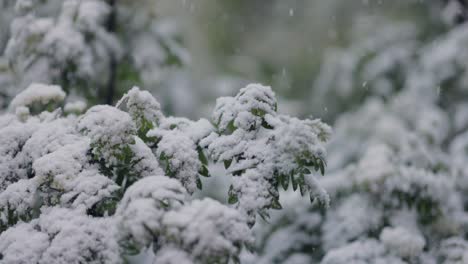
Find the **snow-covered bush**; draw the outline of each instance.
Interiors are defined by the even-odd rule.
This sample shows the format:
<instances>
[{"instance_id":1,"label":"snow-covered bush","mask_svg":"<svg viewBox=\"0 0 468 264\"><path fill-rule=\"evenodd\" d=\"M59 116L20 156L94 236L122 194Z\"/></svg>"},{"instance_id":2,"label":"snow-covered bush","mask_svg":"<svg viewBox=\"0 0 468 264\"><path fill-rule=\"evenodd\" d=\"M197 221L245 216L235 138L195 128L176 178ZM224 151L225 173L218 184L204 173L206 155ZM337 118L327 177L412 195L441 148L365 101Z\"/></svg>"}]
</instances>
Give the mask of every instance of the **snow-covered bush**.
<instances>
[{"instance_id":1,"label":"snow-covered bush","mask_svg":"<svg viewBox=\"0 0 468 264\"><path fill-rule=\"evenodd\" d=\"M252 249L254 238L250 228L255 222L255 215L268 216L269 209L280 209L279 188L291 185L328 206L328 195L319 185L312 171L324 173L325 149L323 145L330 135L330 128L318 120L302 120L277 113L276 98L271 88L252 83L241 90L237 96L219 99L213 117L214 126L205 118L198 121L164 116L157 101L147 92L135 87L125 94L115 107L107 105L93 106L82 114L64 113L65 93L60 86L33 83L13 99L9 112L0 117L0 263L123 263L133 260L137 254L146 256L156 263L224 263L239 262L243 248ZM224 162L232 184L227 199L231 205L223 204L210 198L194 199L191 194L202 188L200 177L209 177L208 165L211 161Z\"/></svg>"},{"instance_id":2,"label":"snow-covered bush","mask_svg":"<svg viewBox=\"0 0 468 264\"><path fill-rule=\"evenodd\" d=\"M301 259L302 263L421 263L465 263L468 230L467 175L467 97L466 89L468 69L467 58L467 23L461 24L428 39L427 28L410 23L404 25L400 22L386 26L394 31L383 31L372 34L363 42L361 37L348 49L332 53L332 57L327 57L316 85L317 91L315 103L322 101L329 108L330 116L335 117L334 136L327 148L329 165L328 176L318 180L330 195L331 205L328 211L298 202L296 197L289 198L285 203L299 205L294 211L283 210L272 216L272 221L258 232L260 252L259 256L254 256L252 263L288 263L292 258ZM344 100L347 104L333 103L332 100ZM278 237L285 243L276 243ZM426 35L424 41L417 36Z\"/></svg>"},{"instance_id":3,"label":"snow-covered bush","mask_svg":"<svg viewBox=\"0 0 468 264\"><path fill-rule=\"evenodd\" d=\"M270 88L257 85L250 85L240 90L236 97L227 97L218 99L213 118L217 130L201 141L202 146L207 146L208 151L215 161L222 161L229 173L233 178L229 193L229 203L234 204L250 216L250 221L253 225L255 220L254 216L257 211L263 218L268 217L267 208L281 209L278 190L279 185L286 189L291 181L293 190L299 188L302 195L309 191L311 202L316 198L320 202L328 207L329 199L325 191L319 186L310 169L315 169L323 174L325 163L325 149L323 145L331 134L330 127L317 120L300 120L296 118L277 114L277 104L273 93Z\"/></svg>"},{"instance_id":4,"label":"snow-covered bush","mask_svg":"<svg viewBox=\"0 0 468 264\"><path fill-rule=\"evenodd\" d=\"M124 93L130 85L139 85L149 89L169 87L175 76L186 78L179 70L189 63L190 57L180 42L179 29L170 19L161 19L155 14L153 1L140 1L136 3L131 1L87 0L47 0L43 1L27 0L2 0L0 14L0 83L2 87L0 94L0 107L5 108L13 97L32 83L38 82L59 84L68 95L83 98L93 104L97 102L111 104Z\"/></svg>"},{"instance_id":5,"label":"snow-covered bush","mask_svg":"<svg viewBox=\"0 0 468 264\"><path fill-rule=\"evenodd\" d=\"M13 68L12 69L18 79L18 85L23 87L32 82L51 82L60 83L65 92L84 84L90 87L104 85L107 81L109 74L110 59L121 57L121 48L115 36L107 30L105 24L111 11L110 7L103 1L92 0L80 1L72 0L64 1L58 12L49 11L47 16L43 17L36 13L43 6L35 1L21 0L16 3L16 16L12 23L10 38L5 50L5 54ZM94 91L81 91L87 93Z\"/></svg>"}]
</instances>

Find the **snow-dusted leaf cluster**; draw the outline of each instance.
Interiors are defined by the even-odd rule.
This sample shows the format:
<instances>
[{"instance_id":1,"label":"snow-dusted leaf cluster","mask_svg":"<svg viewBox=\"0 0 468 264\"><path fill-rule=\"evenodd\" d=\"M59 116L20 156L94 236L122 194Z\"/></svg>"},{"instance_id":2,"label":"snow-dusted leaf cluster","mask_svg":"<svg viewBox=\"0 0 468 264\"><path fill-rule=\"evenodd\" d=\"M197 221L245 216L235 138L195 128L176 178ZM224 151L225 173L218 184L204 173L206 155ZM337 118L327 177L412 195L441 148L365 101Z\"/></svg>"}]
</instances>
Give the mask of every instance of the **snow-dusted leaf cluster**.
<instances>
[{"instance_id":1,"label":"snow-dusted leaf cluster","mask_svg":"<svg viewBox=\"0 0 468 264\"><path fill-rule=\"evenodd\" d=\"M271 88L255 84L243 88L236 97L219 99L215 112L216 127L206 120L193 121L185 118L167 117L161 112L160 105L150 93L134 87L125 94L116 106L96 105L81 113L83 106L71 107L76 111L65 111L65 93L60 86L33 83L11 101L9 112L0 117L0 260L4 263L123 263L130 260L136 255L144 255L156 263L227 263L240 261L240 254L245 247L251 249L254 239L251 229L256 213L267 215L270 208L279 209L279 185L288 186L290 179L294 187L327 204L328 196L311 174L312 169L323 172L325 164L325 150L323 144L329 136L330 128L318 120L303 120L277 114L276 99ZM232 205L223 204L210 198L195 199L191 195L202 187L200 177L210 177L209 162L214 161L229 161L228 174L232 176L232 188L226 196ZM224 101L234 104L227 108L222 107Z\"/></svg>"},{"instance_id":2,"label":"snow-dusted leaf cluster","mask_svg":"<svg viewBox=\"0 0 468 264\"><path fill-rule=\"evenodd\" d=\"M218 98L213 118L217 130L201 141L201 146L206 146L211 157L216 161L223 162L229 174L233 176L229 192L229 203L234 204L249 215L251 224L255 223L255 216L257 212L264 218L268 217L267 208L281 209L278 188L280 186L287 190L290 183L295 191L298 187L302 195L308 192L312 202L317 198L319 202L327 206L329 202L328 194L318 184L313 171L324 173L325 161L325 151L324 144L331 134L331 128L319 120L302 120L277 113L277 104L274 94L270 88L257 85L250 85L240 90L236 97Z\"/></svg>"}]
</instances>

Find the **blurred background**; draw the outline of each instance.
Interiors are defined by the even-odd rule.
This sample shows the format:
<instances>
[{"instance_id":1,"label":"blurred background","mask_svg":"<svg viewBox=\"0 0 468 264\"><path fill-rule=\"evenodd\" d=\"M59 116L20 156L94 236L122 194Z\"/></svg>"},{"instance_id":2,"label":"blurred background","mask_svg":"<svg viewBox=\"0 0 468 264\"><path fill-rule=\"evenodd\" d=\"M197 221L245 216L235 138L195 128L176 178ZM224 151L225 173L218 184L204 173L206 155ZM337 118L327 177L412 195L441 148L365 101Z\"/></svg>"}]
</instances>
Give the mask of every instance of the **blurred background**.
<instances>
[{"instance_id":1,"label":"blurred background","mask_svg":"<svg viewBox=\"0 0 468 264\"><path fill-rule=\"evenodd\" d=\"M180 36L189 58L184 70L188 79L179 79L174 89L168 89L166 97L175 98L188 97L186 103L176 106L177 102L161 100L167 108L179 115L206 115L214 104L214 98L224 95L232 95L247 82L257 82L271 86L280 97L280 111L303 116L314 115L332 123L338 114L361 102L370 89L379 89L363 76L343 76L353 71L358 72L360 63L382 50L391 48L394 43L424 41L441 33L449 24L445 23L443 10L446 6L445 1L417 0L412 1L336 0L323 1L317 0L226 0L222 1L210 0L191 1L182 0L178 1L155 1L154 8L160 18L167 18L177 24ZM399 59L389 56L387 64L397 63ZM375 45L373 52L366 46ZM345 80L353 77L357 80Z\"/></svg>"},{"instance_id":2,"label":"blurred background","mask_svg":"<svg viewBox=\"0 0 468 264\"><path fill-rule=\"evenodd\" d=\"M281 98L280 111L306 116L312 114L332 123L337 114L346 110L362 100L370 90L383 94L390 88L375 87L366 76L344 76L382 49L389 49L395 42L408 44L433 38L445 30L449 24L443 16L449 2L441 0L394 0L390 1L380 0L287 0L197 0L159 0L155 1L117 1L115 31L123 49L117 64L116 90L110 98L104 93L80 93L93 103L115 101L134 84L149 90L156 95L168 113L193 117L206 116L214 104L214 99L223 95L232 95L248 82L256 82L271 86ZM0 82L3 108L7 105L12 96L38 76L24 80L24 68L15 70L15 78L9 74L1 74L20 60L14 52L8 52L7 43L12 36L10 25L15 16L14 7L16 1L0 0L3 13L0 17L0 54ZM38 16L59 17L61 1L41 1L35 11ZM404 60L390 56L386 64L394 64ZM373 52L366 46L375 45Z\"/></svg>"}]
</instances>

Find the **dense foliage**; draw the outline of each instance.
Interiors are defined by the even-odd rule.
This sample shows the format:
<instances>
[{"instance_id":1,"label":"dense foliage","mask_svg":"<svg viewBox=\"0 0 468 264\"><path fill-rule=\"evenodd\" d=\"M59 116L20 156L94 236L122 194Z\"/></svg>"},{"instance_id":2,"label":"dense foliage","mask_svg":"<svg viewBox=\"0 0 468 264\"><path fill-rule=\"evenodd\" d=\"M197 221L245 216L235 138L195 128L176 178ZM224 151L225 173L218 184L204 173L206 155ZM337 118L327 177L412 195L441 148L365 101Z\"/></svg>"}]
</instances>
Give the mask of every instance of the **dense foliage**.
<instances>
[{"instance_id":1,"label":"dense foliage","mask_svg":"<svg viewBox=\"0 0 468 264\"><path fill-rule=\"evenodd\" d=\"M244 245L253 247L253 237L249 226L253 226L257 212L266 219L269 209L281 209L279 187L287 188L291 181L294 190L299 187L301 194L309 193L311 200L317 199L328 206L328 195L318 184L311 171L324 172L325 152L323 144L329 137L330 128L318 120L302 120L277 113L275 95L269 87L253 84L241 89L237 96L218 99L213 118L213 125L207 120L192 121L188 119L163 116L158 103L151 94L135 87L125 94L115 107L104 105L93 106L82 114L83 109L63 104L65 93L60 86L33 83L11 101L10 112L0 117L0 157L0 260L4 263L121 263L138 253L154 259L155 263L218 263L239 262L239 255ZM195 199L191 195L203 186L200 177L209 177L208 165L210 161L223 162L232 181L227 199L232 207L209 198Z\"/></svg>"},{"instance_id":2,"label":"dense foliage","mask_svg":"<svg viewBox=\"0 0 468 264\"><path fill-rule=\"evenodd\" d=\"M468 5L465 0L423 1L272 1L268 8L259 0L209 2L171 1L203 17L203 26L192 34L204 39L203 30L215 32L202 41L207 47L189 55L177 23L154 11L162 7L151 0L0 0L0 263L152 263L165 264L194 263L383 264L468 264ZM236 92L216 100L209 120L169 116L184 108L190 118L211 108L197 102ZM220 67L198 84L186 75L189 67L202 72L211 59ZM275 84L276 89L252 83L237 91L248 78ZM211 22L210 12L225 5L230 11ZM333 123L334 131L319 119L294 117L316 114ZM311 23L326 28L324 35L315 34ZM334 9L345 11L340 18L332 15ZM393 4L405 12L394 12ZM212 49L212 59L204 49Z\"/></svg>"}]
</instances>

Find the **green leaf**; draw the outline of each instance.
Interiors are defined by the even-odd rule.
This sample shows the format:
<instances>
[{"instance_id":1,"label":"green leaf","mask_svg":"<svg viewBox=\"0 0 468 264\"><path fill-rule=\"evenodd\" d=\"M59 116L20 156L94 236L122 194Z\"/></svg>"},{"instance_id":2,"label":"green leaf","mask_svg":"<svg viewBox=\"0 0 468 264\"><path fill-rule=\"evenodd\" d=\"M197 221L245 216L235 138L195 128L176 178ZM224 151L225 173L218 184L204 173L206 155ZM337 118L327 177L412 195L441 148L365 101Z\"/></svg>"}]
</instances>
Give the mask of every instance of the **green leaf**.
<instances>
[{"instance_id":1,"label":"green leaf","mask_svg":"<svg viewBox=\"0 0 468 264\"><path fill-rule=\"evenodd\" d=\"M247 243L243 246L245 246L245 250L246 248L249 252L253 253L256 252L255 246L254 245L250 243Z\"/></svg>"},{"instance_id":2,"label":"green leaf","mask_svg":"<svg viewBox=\"0 0 468 264\"><path fill-rule=\"evenodd\" d=\"M273 129L274 127L267 123L266 120L263 119L262 122L262 124L261 124L264 128L269 129Z\"/></svg>"},{"instance_id":3,"label":"green leaf","mask_svg":"<svg viewBox=\"0 0 468 264\"><path fill-rule=\"evenodd\" d=\"M197 178L196 183L197 188L201 190L202 188L202 183L200 178Z\"/></svg>"},{"instance_id":4,"label":"green leaf","mask_svg":"<svg viewBox=\"0 0 468 264\"><path fill-rule=\"evenodd\" d=\"M320 163L316 162L315 161L314 166L315 171L319 171L320 167L319 169L319 164Z\"/></svg>"},{"instance_id":5,"label":"green leaf","mask_svg":"<svg viewBox=\"0 0 468 264\"><path fill-rule=\"evenodd\" d=\"M281 184L285 191L286 190L287 190L289 186L289 180L290 182L288 175L282 174L281 173L278 177L278 181L279 180Z\"/></svg>"},{"instance_id":6,"label":"green leaf","mask_svg":"<svg viewBox=\"0 0 468 264\"><path fill-rule=\"evenodd\" d=\"M324 175L325 171L325 167L324 162L323 160L320 160L319 165L321 174Z\"/></svg>"},{"instance_id":7,"label":"green leaf","mask_svg":"<svg viewBox=\"0 0 468 264\"><path fill-rule=\"evenodd\" d=\"M161 200L160 199L160 203L163 208L169 208L169 203L167 201Z\"/></svg>"},{"instance_id":8,"label":"green leaf","mask_svg":"<svg viewBox=\"0 0 468 264\"><path fill-rule=\"evenodd\" d=\"M234 124L234 120L232 120L228 123L227 128L227 130L231 133L237 129L237 128Z\"/></svg>"},{"instance_id":9,"label":"green leaf","mask_svg":"<svg viewBox=\"0 0 468 264\"><path fill-rule=\"evenodd\" d=\"M263 210L259 210L258 213L262 219L266 222L268 222L268 220L270 217L270 216L267 211Z\"/></svg>"},{"instance_id":10,"label":"green leaf","mask_svg":"<svg viewBox=\"0 0 468 264\"><path fill-rule=\"evenodd\" d=\"M123 254L131 256L136 255L139 253L140 253L140 248L134 243L129 240L124 240L119 242L120 245L123 250Z\"/></svg>"},{"instance_id":11,"label":"green leaf","mask_svg":"<svg viewBox=\"0 0 468 264\"><path fill-rule=\"evenodd\" d=\"M240 264L241 263L239 257L234 255L235 256L232 256L233 263L236 264Z\"/></svg>"},{"instance_id":12,"label":"green leaf","mask_svg":"<svg viewBox=\"0 0 468 264\"><path fill-rule=\"evenodd\" d=\"M228 160L225 160L223 161L225 169L228 169L232 163L232 159Z\"/></svg>"},{"instance_id":13,"label":"green leaf","mask_svg":"<svg viewBox=\"0 0 468 264\"><path fill-rule=\"evenodd\" d=\"M301 195L302 196L304 195L306 191L306 187L305 183L304 174L301 173L298 178L298 183Z\"/></svg>"},{"instance_id":14,"label":"green leaf","mask_svg":"<svg viewBox=\"0 0 468 264\"><path fill-rule=\"evenodd\" d=\"M205 177L210 177L209 171L207 167L204 165L202 165L201 170L200 168L199 174Z\"/></svg>"},{"instance_id":15,"label":"green leaf","mask_svg":"<svg viewBox=\"0 0 468 264\"><path fill-rule=\"evenodd\" d=\"M234 171L232 172L233 176L238 176L242 175L245 171L246 170L236 170L238 171Z\"/></svg>"},{"instance_id":16,"label":"green leaf","mask_svg":"<svg viewBox=\"0 0 468 264\"><path fill-rule=\"evenodd\" d=\"M251 113L256 116L262 117L267 113L264 110L260 109L259 109L255 108L257 109L253 109L252 108Z\"/></svg>"},{"instance_id":17,"label":"green leaf","mask_svg":"<svg viewBox=\"0 0 468 264\"><path fill-rule=\"evenodd\" d=\"M282 209L282 205L280 203L278 199L273 199L271 204L271 208L274 209L278 210Z\"/></svg>"},{"instance_id":18,"label":"green leaf","mask_svg":"<svg viewBox=\"0 0 468 264\"><path fill-rule=\"evenodd\" d=\"M238 202L238 198L237 195L233 194L231 195L229 195L228 199L228 203L230 204L234 204Z\"/></svg>"},{"instance_id":19,"label":"green leaf","mask_svg":"<svg viewBox=\"0 0 468 264\"><path fill-rule=\"evenodd\" d=\"M296 191L298 186L298 184L294 176L294 173L291 174L291 179L293 190Z\"/></svg>"},{"instance_id":20,"label":"green leaf","mask_svg":"<svg viewBox=\"0 0 468 264\"><path fill-rule=\"evenodd\" d=\"M305 174L311 174L311 172L308 168L304 167L303 169L302 167L302 173Z\"/></svg>"},{"instance_id":21,"label":"green leaf","mask_svg":"<svg viewBox=\"0 0 468 264\"><path fill-rule=\"evenodd\" d=\"M202 149L203 148L198 147L197 150L198 150L198 154L200 162L204 165L208 165L208 160L205 155Z\"/></svg>"},{"instance_id":22,"label":"green leaf","mask_svg":"<svg viewBox=\"0 0 468 264\"><path fill-rule=\"evenodd\" d=\"M316 198L312 193L310 193L309 198L310 198L310 202L313 203L314 203L314 202Z\"/></svg>"},{"instance_id":23,"label":"green leaf","mask_svg":"<svg viewBox=\"0 0 468 264\"><path fill-rule=\"evenodd\" d=\"M228 203L230 204L234 204L238 202L238 197L235 191L234 190L232 185L231 185L228 192Z\"/></svg>"}]
</instances>

